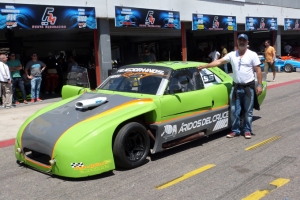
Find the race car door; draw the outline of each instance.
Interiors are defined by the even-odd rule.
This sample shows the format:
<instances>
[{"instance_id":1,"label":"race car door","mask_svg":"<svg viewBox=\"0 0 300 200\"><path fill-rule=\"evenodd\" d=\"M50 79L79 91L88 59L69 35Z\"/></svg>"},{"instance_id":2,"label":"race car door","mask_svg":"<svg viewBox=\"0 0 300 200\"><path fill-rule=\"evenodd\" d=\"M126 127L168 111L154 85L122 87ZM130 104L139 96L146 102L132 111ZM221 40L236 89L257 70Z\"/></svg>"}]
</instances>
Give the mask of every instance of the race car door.
<instances>
[{"instance_id":1,"label":"race car door","mask_svg":"<svg viewBox=\"0 0 300 200\"><path fill-rule=\"evenodd\" d=\"M162 120L186 115L192 113L204 111L211 109L213 105L213 101L212 96L209 91L205 90L204 85L199 73L196 68L186 68L184 69L174 70L171 75L169 83L166 89L165 94L161 99L161 112Z\"/></svg>"}]
</instances>

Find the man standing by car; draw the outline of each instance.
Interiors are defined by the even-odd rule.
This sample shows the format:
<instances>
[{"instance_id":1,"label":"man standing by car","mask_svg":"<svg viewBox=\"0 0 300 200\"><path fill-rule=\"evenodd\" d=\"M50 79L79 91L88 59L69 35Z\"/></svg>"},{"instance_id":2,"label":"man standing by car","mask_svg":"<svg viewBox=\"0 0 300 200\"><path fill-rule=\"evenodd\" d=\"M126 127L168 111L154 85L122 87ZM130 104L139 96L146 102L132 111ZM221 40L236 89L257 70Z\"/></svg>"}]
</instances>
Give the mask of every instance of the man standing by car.
<instances>
[{"instance_id":1,"label":"man standing by car","mask_svg":"<svg viewBox=\"0 0 300 200\"><path fill-rule=\"evenodd\" d=\"M2 94L3 107L6 108L12 108L12 93L11 78L9 69L7 65L6 64L7 60L7 56L3 54L0 54L0 79Z\"/></svg>"},{"instance_id":2,"label":"man standing by car","mask_svg":"<svg viewBox=\"0 0 300 200\"><path fill-rule=\"evenodd\" d=\"M266 40L265 43L265 59L264 68L264 72L268 73L269 66L272 70L273 74L273 83L275 80L276 73L275 64L276 52L274 48L270 44L270 40Z\"/></svg>"},{"instance_id":3,"label":"man standing by car","mask_svg":"<svg viewBox=\"0 0 300 200\"><path fill-rule=\"evenodd\" d=\"M246 139L250 139L252 131L252 124L253 108L260 110L257 98L262 92L262 75L260 65L260 61L258 55L254 52L246 48L249 42L247 34L239 34L237 42L237 50L231 52L226 55L222 58L214 61L210 63L203 66L199 66L198 69L200 71L205 68L209 68L221 65L230 62L232 66L233 74L233 86L231 90L230 97L231 120L232 126L231 128L232 132L226 136L229 138L232 138L241 134L240 125L240 118L241 110L244 109L244 120L243 129L244 135ZM258 81L258 85L255 92L255 78L254 73L256 72Z\"/></svg>"},{"instance_id":4,"label":"man standing by car","mask_svg":"<svg viewBox=\"0 0 300 200\"><path fill-rule=\"evenodd\" d=\"M39 96L40 94L40 89L42 78L42 72L45 70L46 66L44 63L38 60L37 55L36 53L33 53L31 57L33 59L26 64L25 71L26 76L30 79L31 79L31 103L34 103L36 98L37 103L42 101ZM28 70L30 70L30 74L29 76Z\"/></svg>"},{"instance_id":5,"label":"man standing by car","mask_svg":"<svg viewBox=\"0 0 300 200\"><path fill-rule=\"evenodd\" d=\"M19 104L18 98L16 94L16 89L18 86L22 94L23 102L25 104L27 104L27 98L26 91L25 89L23 80L21 76L20 70L22 70L22 66L20 62L16 57L15 53L10 53L9 57L10 59L11 60L7 61L7 66L8 64L11 73L12 79L12 84L13 98L15 102L15 104Z\"/></svg>"}]
</instances>

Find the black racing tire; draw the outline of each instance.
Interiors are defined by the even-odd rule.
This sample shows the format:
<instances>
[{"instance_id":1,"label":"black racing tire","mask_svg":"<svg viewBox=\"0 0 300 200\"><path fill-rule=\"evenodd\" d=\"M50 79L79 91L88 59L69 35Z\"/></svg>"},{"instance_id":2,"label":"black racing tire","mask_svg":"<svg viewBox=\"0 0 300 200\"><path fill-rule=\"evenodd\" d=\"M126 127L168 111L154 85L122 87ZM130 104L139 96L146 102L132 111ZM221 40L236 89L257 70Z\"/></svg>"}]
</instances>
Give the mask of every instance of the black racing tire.
<instances>
[{"instance_id":1,"label":"black racing tire","mask_svg":"<svg viewBox=\"0 0 300 200\"><path fill-rule=\"evenodd\" d=\"M130 122L122 127L118 132L115 138L113 146L113 153L116 166L123 168L129 169L134 168L140 166L145 163L150 147L150 139L147 130L144 126L139 123L135 122Z\"/></svg>"},{"instance_id":2,"label":"black racing tire","mask_svg":"<svg viewBox=\"0 0 300 200\"><path fill-rule=\"evenodd\" d=\"M294 67L290 64L286 64L285 66L284 64L284 71L288 73L290 73L294 71Z\"/></svg>"}]
</instances>

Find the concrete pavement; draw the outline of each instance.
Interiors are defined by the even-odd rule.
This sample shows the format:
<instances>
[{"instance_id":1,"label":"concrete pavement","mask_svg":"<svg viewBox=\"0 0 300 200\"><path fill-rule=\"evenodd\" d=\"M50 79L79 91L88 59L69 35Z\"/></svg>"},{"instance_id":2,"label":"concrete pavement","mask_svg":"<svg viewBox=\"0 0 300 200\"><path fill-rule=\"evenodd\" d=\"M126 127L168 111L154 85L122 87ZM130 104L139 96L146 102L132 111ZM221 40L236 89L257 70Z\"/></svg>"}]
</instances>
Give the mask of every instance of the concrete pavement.
<instances>
[{"instance_id":1,"label":"concrete pavement","mask_svg":"<svg viewBox=\"0 0 300 200\"><path fill-rule=\"evenodd\" d=\"M42 102L38 102L26 104L21 103L20 105L16 106L16 108L8 109L1 108L0 111L1 120L0 121L0 148L6 146L12 145L14 143L14 139L20 127L25 120L34 113L38 110L54 102L61 100L61 97L55 98L47 99ZM275 82L268 82L268 89L270 89L298 82L300 82L300 72L296 72L290 73L280 72L282 73L277 73L276 80ZM272 80L272 75L270 72L267 76L267 80Z\"/></svg>"}]
</instances>

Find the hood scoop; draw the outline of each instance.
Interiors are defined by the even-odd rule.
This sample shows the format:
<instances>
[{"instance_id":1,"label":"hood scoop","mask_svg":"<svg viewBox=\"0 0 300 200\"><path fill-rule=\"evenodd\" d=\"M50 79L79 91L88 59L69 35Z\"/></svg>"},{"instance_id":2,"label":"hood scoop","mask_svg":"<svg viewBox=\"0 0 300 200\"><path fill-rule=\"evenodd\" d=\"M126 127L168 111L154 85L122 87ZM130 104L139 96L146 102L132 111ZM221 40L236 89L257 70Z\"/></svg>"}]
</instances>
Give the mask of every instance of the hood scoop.
<instances>
[{"instance_id":1,"label":"hood scoop","mask_svg":"<svg viewBox=\"0 0 300 200\"><path fill-rule=\"evenodd\" d=\"M78 109L88 109L90 108L99 106L107 101L107 98L105 97L99 97L95 98L89 99L78 101L75 103L75 107Z\"/></svg>"}]
</instances>

